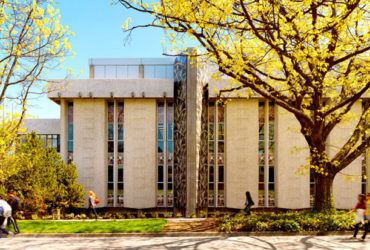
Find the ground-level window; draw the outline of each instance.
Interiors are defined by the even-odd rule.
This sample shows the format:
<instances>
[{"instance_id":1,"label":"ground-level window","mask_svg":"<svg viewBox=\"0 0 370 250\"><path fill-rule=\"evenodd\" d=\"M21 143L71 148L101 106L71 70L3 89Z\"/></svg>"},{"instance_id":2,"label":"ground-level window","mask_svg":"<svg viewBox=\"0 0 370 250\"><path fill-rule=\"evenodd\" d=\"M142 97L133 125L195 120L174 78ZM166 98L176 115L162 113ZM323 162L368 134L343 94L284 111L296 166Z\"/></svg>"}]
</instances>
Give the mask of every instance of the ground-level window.
<instances>
[{"instance_id":1,"label":"ground-level window","mask_svg":"<svg viewBox=\"0 0 370 250\"><path fill-rule=\"evenodd\" d=\"M208 148L209 152L208 153L209 157L208 162L208 207L225 207L225 139L225 115L224 106L221 104L217 104L214 102L209 102L208 119L208 141L209 143Z\"/></svg>"},{"instance_id":2,"label":"ground-level window","mask_svg":"<svg viewBox=\"0 0 370 250\"><path fill-rule=\"evenodd\" d=\"M37 134L38 138L43 142L43 146L46 147L53 147L58 152L60 152L60 135L58 134Z\"/></svg>"},{"instance_id":3,"label":"ground-level window","mask_svg":"<svg viewBox=\"0 0 370 250\"><path fill-rule=\"evenodd\" d=\"M165 101L161 102L158 102L157 107L157 207L173 207L173 154L174 149L173 136L173 114L174 110L172 101Z\"/></svg>"},{"instance_id":4,"label":"ground-level window","mask_svg":"<svg viewBox=\"0 0 370 250\"><path fill-rule=\"evenodd\" d=\"M275 137L274 129L275 111L275 107L274 103L266 101L259 101L259 140L258 144L259 160L259 176L258 189L259 193L258 200L258 205L267 207L271 206L275 206L275 186L274 179L275 181L274 154L275 149L274 145Z\"/></svg>"}]
</instances>

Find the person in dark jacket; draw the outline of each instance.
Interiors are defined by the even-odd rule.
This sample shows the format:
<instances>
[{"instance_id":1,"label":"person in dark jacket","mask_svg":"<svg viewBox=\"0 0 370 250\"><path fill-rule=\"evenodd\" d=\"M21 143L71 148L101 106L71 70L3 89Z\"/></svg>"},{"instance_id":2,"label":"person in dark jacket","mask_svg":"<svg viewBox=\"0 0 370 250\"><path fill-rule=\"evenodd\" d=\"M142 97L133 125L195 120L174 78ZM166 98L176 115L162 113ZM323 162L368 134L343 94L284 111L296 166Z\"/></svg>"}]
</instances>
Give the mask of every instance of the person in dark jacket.
<instances>
[{"instance_id":1,"label":"person in dark jacket","mask_svg":"<svg viewBox=\"0 0 370 250\"><path fill-rule=\"evenodd\" d=\"M16 219L17 213L17 211L20 211L21 213L24 211L21 211L21 201L19 197L17 197L15 192L9 192L8 195L8 203L11 207L12 209L12 213L10 218L9 219L10 221L13 225L14 229L14 233L17 234L19 233L19 230Z\"/></svg>"},{"instance_id":2,"label":"person in dark jacket","mask_svg":"<svg viewBox=\"0 0 370 250\"><path fill-rule=\"evenodd\" d=\"M247 191L246 194L246 200L245 207L244 211L248 214L246 215L250 215L250 209L254 204L254 203L251 196L249 191Z\"/></svg>"}]
</instances>

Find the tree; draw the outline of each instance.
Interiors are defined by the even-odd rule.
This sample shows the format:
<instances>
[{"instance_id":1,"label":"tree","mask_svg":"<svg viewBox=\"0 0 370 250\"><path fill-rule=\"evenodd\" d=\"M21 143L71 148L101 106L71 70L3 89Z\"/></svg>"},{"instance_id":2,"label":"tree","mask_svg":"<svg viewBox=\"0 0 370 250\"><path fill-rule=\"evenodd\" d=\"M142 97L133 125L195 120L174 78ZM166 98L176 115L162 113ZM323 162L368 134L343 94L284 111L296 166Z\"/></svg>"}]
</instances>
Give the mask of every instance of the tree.
<instances>
[{"instance_id":1,"label":"tree","mask_svg":"<svg viewBox=\"0 0 370 250\"><path fill-rule=\"evenodd\" d=\"M64 26L59 22L60 18L59 10L55 9L53 0L0 0L0 105L4 104L5 99L16 100L22 107L22 111L21 116L15 129L19 128L25 113L26 101L30 94L41 93L47 91L47 87L41 83L45 80L45 74L47 69L63 63L65 55L72 50L67 38L74 33L68 32L68 26ZM41 88L35 88L37 84L41 85Z\"/></svg>"},{"instance_id":2,"label":"tree","mask_svg":"<svg viewBox=\"0 0 370 250\"><path fill-rule=\"evenodd\" d=\"M11 167L17 166L18 171L10 175L4 180L0 180L0 185L3 188L2 192L13 190L19 192L24 202L24 206L27 211L38 212L44 212L53 208L66 208L70 206L77 206L84 200L84 190L82 186L77 183L77 172L76 165L72 164L66 165L54 148L44 148L43 143L34 132L26 135L17 142L14 152L15 157Z\"/></svg>"},{"instance_id":3,"label":"tree","mask_svg":"<svg viewBox=\"0 0 370 250\"><path fill-rule=\"evenodd\" d=\"M333 157L329 157L326 142L333 129L348 116L353 105L362 98L367 96L370 85L369 64L370 39L369 26L370 11L368 1L364 0L286 0L282 1L268 0L170 0L152 1L118 0L124 7L152 15L154 19L152 23L129 27L127 20L124 27L129 32L141 27L158 27L168 31L167 37L174 48L187 37L197 42L200 53L217 66L219 71L233 79L232 86L219 92L239 91L248 88L247 93L255 93L274 102L294 115L300 124L302 133L308 145L310 154L310 167L313 171L316 184L315 205L318 211L329 211L333 209L332 185L335 176L366 151L370 144L370 137L365 136L369 131L370 124L366 122L369 117L369 105L365 106L350 137Z\"/></svg>"}]
</instances>

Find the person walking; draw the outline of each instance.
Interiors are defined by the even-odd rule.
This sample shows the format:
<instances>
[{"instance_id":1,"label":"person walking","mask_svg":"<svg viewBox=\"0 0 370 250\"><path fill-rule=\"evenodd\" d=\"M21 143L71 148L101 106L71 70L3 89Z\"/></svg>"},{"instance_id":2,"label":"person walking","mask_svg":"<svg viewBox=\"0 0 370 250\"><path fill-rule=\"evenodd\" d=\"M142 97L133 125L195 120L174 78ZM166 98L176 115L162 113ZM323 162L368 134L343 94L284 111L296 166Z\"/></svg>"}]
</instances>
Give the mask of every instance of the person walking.
<instances>
[{"instance_id":1,"label":"person walking","mask_svg":"<svg viewBox=\"0 0 370 250\"><path fill-rule=\"evenodd\" d=\"M364 230L365 230L363 235L361 239L363 241L365 241L367 233L370 229L370 193L367 193L366 200L365 218L365 220L366 222L364 226Z\"/></svg>"},{"instance_id":2,"label":"person walking","mask_svg":"<svg viewBox=\"0 0 370 250\"><path fill-rule=\"evenodd\" d=\"M361 225L362 224L364 224L364 217L366 206L366 198L364 194L360 194L359 196L358 194L358 201L355 208L348 212L348 214L353 212L356 211L357 213L356 219L356 223L355 227L354 234L351 238L352 239L357 239L356 237L358 232Z\"/></svg>"},{"instance_id":3,"label":"person walking","mask_svg":"<svg viewBox=\"0 0 370 250\"><path fill-rule=\"evenodd\" d=\"M98 219L98 216L96 210L96 203L95 201L96 197L93 191L91 191L91 190L87 192L88 196L88 199L89 207L87 216L89 216L90 212L92 211L94 214L96 219Z\"/></svg>"},{"instance_id":4,"label":"person walking","mask_svg":"<svg viewBox=\"0 0 370 250\"><path fill-rule=\"evenodd\" d=\"M7 218L11 216L12 210L9 204L4 200L3 199L3 198L0 194L0 238L2 238L2 234L3 232L7 234L7 235L11 235L13 233L3 227L3 225Z\"/></svg>"},{"instance_id":5,"label":"person walking","mask_svg":"<svg viewBox=\"0 0 370 250\"><path fill-rule=\"evenodd\" d=\"M250 209L254 204L254 203L251 196L249 191L246 192L246 197L245 208L244 210L247 214L248 215L252 214L250 213Z\"/></svg>"},{"instance_id":6,"label":"person walking","mask_svg":"<svg viewBox=\"0 0 370 250\"><path fill-rule=\"evenodd\" d=\"M23 213L24 212L19 210L21 209L21 201L19 197L17 197L15 192L9 192L8 195L8 203L11 207L12 208L12 212L11 217L9 217L10 222L13 224L14 229L14 233L17 234L19 233L19 230L16 219L17 215L17 211L19 211L21 213Z\"/></svg>"}]
</instances>

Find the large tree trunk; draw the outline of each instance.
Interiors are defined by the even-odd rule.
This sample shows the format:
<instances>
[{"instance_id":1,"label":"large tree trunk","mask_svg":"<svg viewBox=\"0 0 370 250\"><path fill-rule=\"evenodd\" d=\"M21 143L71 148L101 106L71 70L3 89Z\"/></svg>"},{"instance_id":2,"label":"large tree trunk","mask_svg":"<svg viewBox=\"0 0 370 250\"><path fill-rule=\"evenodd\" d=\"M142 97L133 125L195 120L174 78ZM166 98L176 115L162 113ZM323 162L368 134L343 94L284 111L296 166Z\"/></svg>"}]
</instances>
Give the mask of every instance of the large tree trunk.
<instances>
[{"instance_id":1,"label":"large tree trunk","mask_svg":"<svg viewBox=\"0 0 370 250\"><path fill-rule=\"evenodd\" d=\"M319 212L330 212L328 213L335 211L335 208L333 196L333 183L335 175L331 174L330 174L326 176L322 174L319 173L315 173L315 180L316 184L315 193L315 198L314 205L313 209L318 211Z\"/></svg>"}]
</instances>

